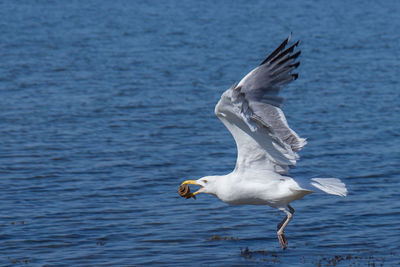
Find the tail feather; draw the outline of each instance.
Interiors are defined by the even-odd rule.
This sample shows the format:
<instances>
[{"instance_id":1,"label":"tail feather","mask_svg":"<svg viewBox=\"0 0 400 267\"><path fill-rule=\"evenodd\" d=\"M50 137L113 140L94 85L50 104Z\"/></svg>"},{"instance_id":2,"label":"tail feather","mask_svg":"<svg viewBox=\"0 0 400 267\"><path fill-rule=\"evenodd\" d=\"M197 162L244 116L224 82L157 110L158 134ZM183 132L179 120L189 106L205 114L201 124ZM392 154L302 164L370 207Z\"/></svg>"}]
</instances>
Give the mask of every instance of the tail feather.
<instances>
[{"instance_id":1,"label":"tail feather","mask_svg":"<svg viewBox=\"0 0 400 267\"><path fill-rule=\"evenodd\" d=\"M320 190L329 194L341 196L343 197L347 195L348 192L346 186L340 179L334 178L312 178L311 181L312 179L311 185L312 185Z\"/></svg>"}]
</instances>

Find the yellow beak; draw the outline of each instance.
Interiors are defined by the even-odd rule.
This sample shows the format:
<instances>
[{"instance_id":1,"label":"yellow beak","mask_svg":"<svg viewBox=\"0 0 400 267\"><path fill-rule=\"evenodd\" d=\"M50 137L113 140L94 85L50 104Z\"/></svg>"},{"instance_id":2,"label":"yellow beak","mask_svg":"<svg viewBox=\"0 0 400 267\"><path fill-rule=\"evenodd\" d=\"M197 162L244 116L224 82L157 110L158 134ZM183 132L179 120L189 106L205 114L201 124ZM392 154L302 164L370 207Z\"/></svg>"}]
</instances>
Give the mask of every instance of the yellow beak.
<instances>
[{"instance_id":1,"label":"yellow beak","mask_svg":"<svg viewBox=\"0 0 400 267\"><path fill-rule=\"evenodd\" d=\"M184 181L181 185L189 184L196 185L202 186L195 181L197 180L188 180ZM200 189L193 193L191 194L195 196L197 194L198 194L201 189L200 187Z\"/></svg>"},{"instance_id":2,"label":"yellow beak","mask_svg":"<svg viewBox=\"0 0 400 267\"><path fill-rule=\"evenodd\" d=\"M197 183L196 180L187 180L183 182L182 185L188 184L199 185L201 185Z\"/></svg>"}]
</instances>

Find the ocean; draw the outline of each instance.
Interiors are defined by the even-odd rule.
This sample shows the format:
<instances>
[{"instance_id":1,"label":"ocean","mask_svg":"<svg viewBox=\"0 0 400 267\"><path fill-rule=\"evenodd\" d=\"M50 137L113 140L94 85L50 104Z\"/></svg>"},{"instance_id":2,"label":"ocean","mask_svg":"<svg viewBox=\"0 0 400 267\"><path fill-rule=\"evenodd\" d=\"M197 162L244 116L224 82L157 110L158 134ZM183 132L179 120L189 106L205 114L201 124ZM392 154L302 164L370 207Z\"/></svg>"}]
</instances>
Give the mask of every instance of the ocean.
<instances>
[{"instance_id":1,"label":"ocean","mask_svg":"<svg viewBox=\"0 0 400 267\"><path fill-rule=\"evenodd\" d=\"M400 266L400 80L400 1L208 1L3 1L0 7L0 266L333 266ZM214 114L214 107L222 93L256 66L291 33L294 40L300 40L299 78L285 87L281 94L285 99L284 111L290 126L309 143L300 153L301 159L291 173L292 177L340 177L347 185L350 194L344 198L321 194L313 194L291 204L297 212L285 232L289 242L286 251L281 250L276 234L276 225L285 215L267 206L228 206L209 194L187 200L178 196L177 189L182 181L208 175L229 173L235 166L236 148L233 138Z\"/></svg>"}]
</instances>

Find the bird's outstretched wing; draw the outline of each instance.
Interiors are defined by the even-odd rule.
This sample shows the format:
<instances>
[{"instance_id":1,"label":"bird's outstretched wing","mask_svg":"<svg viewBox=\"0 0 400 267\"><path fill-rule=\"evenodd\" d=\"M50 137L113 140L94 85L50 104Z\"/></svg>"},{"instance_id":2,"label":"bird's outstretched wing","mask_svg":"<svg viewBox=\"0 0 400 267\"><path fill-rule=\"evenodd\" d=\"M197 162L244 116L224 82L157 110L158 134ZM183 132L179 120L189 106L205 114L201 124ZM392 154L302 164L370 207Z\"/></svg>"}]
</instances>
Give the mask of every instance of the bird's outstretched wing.
<instances>
[{"instance_id":1,"label":"bird's outstretched wing","mask_svg":"<svg viewBox=\"0 0 400 267\"><path fill-rule=\"evenodd\" d=\"M290 128L280 107L284 99L277 95L282 87L293 80L297 79L298 75L291 72L301 64L295 61L302 51L294 52L298 42L286 48L291 36L290 36L256 68L246 75L240 82L223 93L215 108L215 113L230 131L236 141L238 152L236 167L237 172L249 168L270 170L283 174L287 173L290 165L295 165L298 158L297 152L306 144L306 140L300 137Z\"/></svg>"}]
</instances>

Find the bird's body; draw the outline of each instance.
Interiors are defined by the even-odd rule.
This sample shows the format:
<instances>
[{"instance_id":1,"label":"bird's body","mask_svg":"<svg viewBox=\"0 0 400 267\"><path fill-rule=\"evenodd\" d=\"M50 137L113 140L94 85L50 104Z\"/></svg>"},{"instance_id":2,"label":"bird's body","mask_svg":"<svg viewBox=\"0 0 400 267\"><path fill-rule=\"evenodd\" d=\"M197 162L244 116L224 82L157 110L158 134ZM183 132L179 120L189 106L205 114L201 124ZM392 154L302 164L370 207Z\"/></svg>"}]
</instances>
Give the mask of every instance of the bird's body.
<instances>
[{"instance_id":1,"label":"bird's body","mask_svg":"<svg viewBox=\"0 0 400 267\"><path fill-rule=\"evenodd\" d=\"M221 176L213 176L203 177L207 180L207 184L212 182L216 184L213 194L218 197L221 201L231 205L268 205L274 208L286 207L289 203L313 192L300 187L295 180L290 177L280 175L273 172L264 171L262 172L254 172L250 171L246 173L234 172L227 175ZM264 179L267 177L271 179Z\"/></svg>"},{"instance_id":2,"label":"bird's body","mask_svg":"<svg viewBox=\"0 0 400 267\"><path fill-rule=\"evenodd\" d=\"M278 95L283 86L293 80L297 79L298 75L291 72L300 65L296 60L301 51L294 53L297 42L285 50L289 37L257 67L244 77L237 85L233 85L223 93L215 108L215 113L231 133L235 140L238 153L235 169L229 174L222 176L208 176L195 180L184 181L183 185L188 184L200 185L201 189L191 195L195 195L199 193L208 193L216 196L224 202L233 205L268 205L286 212L286 217L278 226L278 237L282 248L286 249L287 241L283 232L293 215L294 209L288 204L318 190L333 195L345 196L348 192L345 186L338 178L324 178L300 179L291 177L289 173L289 167L295 165L299 157L297 153L307 144L306 140L299 137L289 126L280 107L284 99Z\"/></svg>"}]
</instances>

